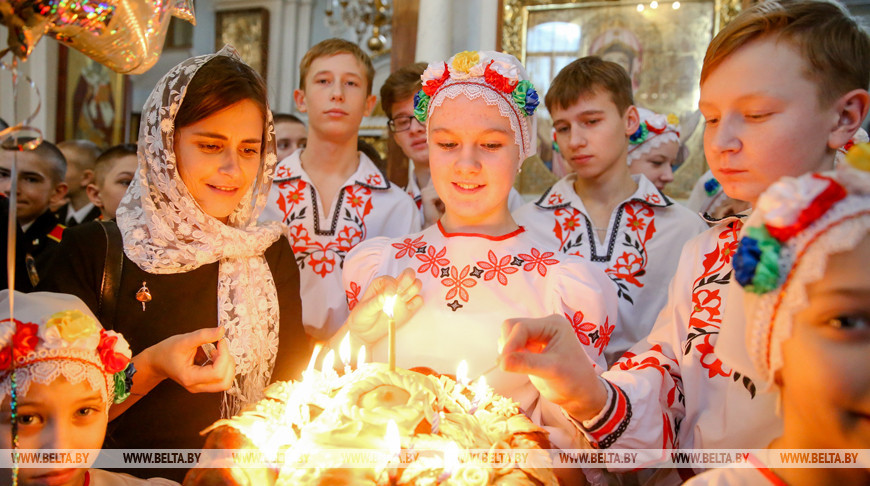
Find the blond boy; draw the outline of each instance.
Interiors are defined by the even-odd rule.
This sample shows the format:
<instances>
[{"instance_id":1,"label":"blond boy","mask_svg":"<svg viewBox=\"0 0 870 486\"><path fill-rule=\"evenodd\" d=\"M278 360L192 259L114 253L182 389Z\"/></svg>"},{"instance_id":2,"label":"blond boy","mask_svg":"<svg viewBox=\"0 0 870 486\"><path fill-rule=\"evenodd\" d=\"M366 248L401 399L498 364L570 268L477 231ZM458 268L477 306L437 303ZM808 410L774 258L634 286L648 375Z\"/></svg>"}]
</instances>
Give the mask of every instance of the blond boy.
<instances>
[{"instance_id":1,"label":"blond boy","mask_svg":"<svg viewBox=\"0 0 870 486\"><path fill-rule=\"evenodd\" d=\"M358 133L363 117L370 114L377 99L371 94L374 71L370 58L356 45L340 39L328 39L312 47L300 63L300 88L293 92L298 111L307 114L309 123L307 145L279 163L267 206L260 219L282 221L300 268L304 326L315 340L327 339L338 330L349 314L341 279L341 269L347 252L363 240L378 236L394 237L417 231L420 227L418 211L412 200L399 188L390 184L368 157L358 152Z\"/></svg>"},{"instance_id":2,"label":"blond boy","mask_svg":"<svg viewBox=\"0 0 870 486\"><path fill-rule=\"evenodd\" d=\"M751 380L730 368L718 355L716 347L720 329L743 315L740 301L725 304L741 220L735 217L724 221L690 241L684 249L679 268L669 288L669 301L648 338L638 344L599 379L587 364L572 357L574 344L563 340L539 354L523 352L526 341L547 333L554 337L571 331L566 322L551 318L505 327L505 368L533 373L548 381L548 398L562 405L593 445L602 448L765 448L782 429L775 411L775 395L762 393ZM840 5L820 1L766 2L743 12L716 36L708 49L702 70L700 108L706 120L705 152L713 173L729 196L753 203L778 178L833 168L836 150L850 140L867 114L870 96L865 88L870 84L870 38ZM658 471L662 482L674 483L698 472L688 469Z\"/></svg>"},{"instance_id":3,"label":"blond boy","mask_svg":"<svg viewBox=\"0 0 870 486\"><path fill-rule=\"evenodd\" d=\"M541 198L514 211L516 221L563 253L583 256L608 274L619 296L619 320L612 333L598 338L609 341L606 354L608 364L612 364L630 347L648 335L659 312L666 302L667 294L662 283L670 280L676 269L682 247L689 239L708 228L699 217L666 196L644 175L631 175L628 159L629 145L643 142L652 133L640 119L632 98L631 81L621 65L594 57L585 57L570 63L555 78L544 100L553 119L556 138L563 157L573 171L545 192Z\"/></svg>"}]
</instances>

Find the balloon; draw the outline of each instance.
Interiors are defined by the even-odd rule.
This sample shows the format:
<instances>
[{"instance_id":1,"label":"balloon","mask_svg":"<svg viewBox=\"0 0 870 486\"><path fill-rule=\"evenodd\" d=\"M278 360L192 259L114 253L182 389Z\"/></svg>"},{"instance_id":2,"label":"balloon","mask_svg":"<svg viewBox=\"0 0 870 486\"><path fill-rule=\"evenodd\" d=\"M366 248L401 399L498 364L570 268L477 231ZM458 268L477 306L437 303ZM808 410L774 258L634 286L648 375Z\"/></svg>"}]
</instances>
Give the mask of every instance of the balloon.
<instances>
[{"instance_id":1,"label":"balloon","mask_svg":"<svg viewBox=\"0 0 870 486\"><path fill-rule=\"evenodd\" d=\"M26 60L35 45L43 35L48 34L64 44L80 51L95 60L120 73L129 74L141 74L154 65L160 55L170 18L174 15L195 25L192 0L5 0L0 3L0 21L9 28L8 46L11 51L22 60Z\"/></svg>"}]
</instances>

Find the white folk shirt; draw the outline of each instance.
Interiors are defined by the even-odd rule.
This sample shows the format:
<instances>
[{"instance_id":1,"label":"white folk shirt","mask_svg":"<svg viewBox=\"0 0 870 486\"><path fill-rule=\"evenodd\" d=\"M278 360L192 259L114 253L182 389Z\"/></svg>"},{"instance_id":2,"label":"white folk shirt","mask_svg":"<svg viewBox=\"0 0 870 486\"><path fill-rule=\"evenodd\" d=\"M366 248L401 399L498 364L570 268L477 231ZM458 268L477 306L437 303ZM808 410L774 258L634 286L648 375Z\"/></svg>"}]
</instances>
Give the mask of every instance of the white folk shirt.
<instances>
[{"instance_id":1,"label":"white folk shirt","mask_svg":"<svg viewBox=\"0 0 870 486\"><path fill-rule=\"evenodd\" d=\"M609 276L619 296L619 325L612 335L606 356L607 362L612 365L626 350L649 334L659 312L667 301L666 282L670 281L676 269L683 246L689 240L707 229L707 224L697 215L667 198L643 175L632 176L639 186L635 193L618 205L611 215L604 243L600 242L584 204L573 188L576 175L572 174L562 179L544 193L537 202L527 204L513 213L515 221L540 238L546 238L551 249L585 258L597 266Z\"/></svg>"},{"instance_id":2,"label":"white folk shirt","mask_svg":"<svg viewBox=\"0 0 870 486\"><path fill-rule=\"evenodd\" d=\"M461 360L467 360L469 378L474 380L495 366L498 355L497 345L503 321L509 318L542 317L555 313L568 317L592 362L601 370L605 363L603 354L616 324L616 294L604 273L578 258L547 251L522 228L500 237L461 233L447 234L439 222L421 232L395 239L379 238L366 241L353 250L346 261L343 277L349 302L352 308L375 277L383 275L397 276L407 267L413 268L422 285L423 306L396 332L397 365L404 368L427 367L441 373L454 374ZM486 374L487 383L498 393L515 399L534 421L550 425L547 410L540 410L539 394L526 375L504 372L497 368ZM375 361L387 361L387 338L374 344L371 355ZM550 413L574 432L554 405Z\"/></svg>"},{"instance_id":3,"label":"white folk shirt","mask_svg":"<svg viewBox=\"0 0 870 486\"><path fill-rule=\"evenodd\" d=\"M366 239L378 236L393 237L420 230L419 214L412 200L398 187L390 184L371 161L361 152L359 165L355 173L346 181L329 208L324 208L309 175L301 168L300 149L278 164L268 203L261 216L260 221L280 221L286 225L286 234L291 245L300 271L300 290L303 309L303 322L308 333L318 340L327 339L339 329L349 314L341 279L341 270L347 253L355 246Z\"/></svg>"},{"instance_id":4,"label":"white folk shirt","mask_svg":"<svg viewBox=\"0 0 870 486\"><path fill-rule=\"evenodd\" d=\"M738 235L743 223L738 218L730 217L691 240L686 245L676 273L670 285L668 302L660 315L650 336L633 347L609 370L602 374L611 392L612 400L597 417L584 422L583 430L592 445L599 448L630 449L763 449L781 433L781 421L775 413L776 393L759 390L751 380L725 365L716 354L716 345L725 312L729 284L732 274L732 259L738 245ZM659 484L672 484L692 474L690 470L661 469L657 472ZM729 302L728 322L742 317L741 302Z\"/></svg>"}]
</instances>

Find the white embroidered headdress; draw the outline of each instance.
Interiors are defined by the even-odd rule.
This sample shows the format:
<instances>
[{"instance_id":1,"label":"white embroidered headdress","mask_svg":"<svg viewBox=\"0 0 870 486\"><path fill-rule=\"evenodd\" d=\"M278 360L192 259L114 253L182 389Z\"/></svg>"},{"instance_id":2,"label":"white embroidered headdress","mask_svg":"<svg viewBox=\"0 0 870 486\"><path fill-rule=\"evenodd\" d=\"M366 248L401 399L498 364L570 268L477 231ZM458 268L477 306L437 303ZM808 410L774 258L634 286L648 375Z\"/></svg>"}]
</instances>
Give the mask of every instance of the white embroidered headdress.
<instances>
[{"instance_id":1,"label":"white embroidered headdress","mask_svg":"<svg viewBox=\"0 0 870 486\"><path fill-rule=\"evenodd\" d=\"M225 329L237 375L233 387L225 393L222 415L233 416L247 403L258 400L269 380L276 357L279 325L277 292L264 253L281 235L282 228L277 222L257 223L257 218L266 202L276 163L274 132L271 111L266 110L262 162L255 181L225 224L205 213L190 194L178 172L174 150L175 118L183 102L187 88L199 69L216 56L226 56L241 62L237 52L227 45L216 54L194 57L180 63L160 80L145 104L138 142L138 171L117 212L117 221L123 237L125 255L143 270L155 274L171 274L188 272L206 264L219 262L218 296L218 325Z\"/></svg>"},{"instance_id":2,"label":"white embroidered headdress","mask_svg":"<svg viewBox=\"0 0 870 486\"><path fill-rule=\"evenodd\" d=\"M806 174L798 178L786 177L772 185L759 197L755 209L743 227L738 249L734 256L734 278L729 299L742 297L744 319L732 319L722 329L717 350L727 364L761 382L763 390L775 385L774 378L783 363L782 343L792 335L794 316L808 306L806 287L824 276L829 255L851 250L867 237L870 230L870 144L854 146L847 157L847 163L840 164L834 171Z\"/></svg>"},{"instance_id":3,"label":"white embroidered headdress","mask_svg":"<svg viewBox=\"0 0 870 486\"><path fill-rule=\"evenodd\" d=\"M9 290L1 290L0 295L0 401L11 394L12 363L14 363L18 397L25 397L32 383L50 385L61 376L73 385L86 381L92 390L98 391L106 404L119 403L128 398L134 372L129 345L119 333L104 330L85 304L78 298L71 295L43 292L25 293L15 292L14 320L9 319Z\"/></svg>"},{"instance_id":4,"label":"white embroidered headdress","mask_svg":"<svg viewBox=\"0 0 870 486\"><path fill-rule=\"evenodd\" d=\"M455 55L446 62L431 63L421 77L423 84L422 88L415 97L415 117L424 125L434 109L442 104L445 99L453 99L462 94L471 100L481 98L489 105L497 106L501 115L509 119L511 127L515 135L515 141L520 149L520 162L537 153L537 125L534 113L539 103L539 97L521 63L512 55L491 51L465 51Z\"/></svg>"},{"instance_id":5,"label":"white embroidered headdress","mask_svg":"<svg viewBox=\"0 0 870 486\"><path fill-rule=\"evenodd\" d=\"M678 118L675 114L662 115L637 106L640 122L638 129L630 138L627 161L629 166L636 160L640 159L644 154L648 153L655 148L669 142L680 143L680 127Z\"/></svg>"}]
</instances>

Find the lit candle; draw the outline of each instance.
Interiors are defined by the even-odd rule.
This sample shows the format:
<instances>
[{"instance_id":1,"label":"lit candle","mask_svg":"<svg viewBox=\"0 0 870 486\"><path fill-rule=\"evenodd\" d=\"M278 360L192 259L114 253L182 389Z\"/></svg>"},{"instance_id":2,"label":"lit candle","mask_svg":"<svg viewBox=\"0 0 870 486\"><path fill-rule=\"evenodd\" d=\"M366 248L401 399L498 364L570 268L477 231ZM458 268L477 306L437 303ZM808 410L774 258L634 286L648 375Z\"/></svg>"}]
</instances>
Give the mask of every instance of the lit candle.
<instances>
[{"instance_id":1,"label":"lit candle","mask_svg":"<svg viewBox=\"0 0 870 486\"><path fill-rule=\"evenodd\" d=\"M396 295L385 298L383 312L389 317L388 342L388 358L389 368L391 372L395 371L396 365L396 327L394 319L394 308L397 297Z\"/></svg>"},{"instance_id":2,"label":"lit candle","mask_svg":"<svg viewBox=\"0 0 870 486\"><path fill-rule=\"evenodd\" d=\"M348 332L342 340L340 344L339 350L339 354L341 361L344 366L344 374L351 374L350 361L351 357L350 344L350 333Z\"/></svg>"},{"instance_id":3,"label":"lit candle","mask_svg":"<svg viewBox=\"0 0 870 486\"><path fill-rule=\"evenodd\" d=\"M401 453L401 439L397 425L395 421L391 419L388 423L385 438L390 457L387 468L389 480L391 486L397 484L397 480L398 474L396 462L397 462Z\"/></svg>"},{"instance_id":4,"label":"lit candle","mask_svg":"<svg viewBox=\"0 0 870 486\"><path fill-rule=\"evenodd\" d=\"M322 349L323 345L320 343L316 343L309 362L306 372L310 372L314 370L317 358Z\"/></svg>"},{"instance_id":5,"label":"lit candle","mask_svg":"<svg viewBox=\"0 0 870 486\"><path fill-rule=\"evenodd\" d=\"M444 452L444 465L442 474L437 477L437 484L440 484L450 478L459 465L459 448L455 442L450 442Z\"/></svg>"},{"instance_id":6,"label":"lit candle","mask_svg":"<svg viewBox=\"0 0 870 486\"><path fill-rule=\"evenodd\" d=\"M361 345L358 351L357 358L357 369L361 369L366 360L366 349L365 345Z\"/></svg>"},{"instance_id":7,"label":"lit candle","mask_svg":"<svg viewBox=\"0 0 870 486\"><path fill-rule=\"evenodd\" d=\"M484 376L481 376L472 388L474 395L473 394L472 406L468 413L474 414L480 405L485 405L484 401L488 398L489 388Z\"/></svg>"},{"instance_id":8,"label":"lit candle","mask_svg":"<svg viewBox=\"0 0 870 486\"><path fill-rule=\"evenodd\" d=\"M462 360L459 364L457 368L456 379L457 383L462 386L461 390L465 388L469 383L468 374L468 365L466 361Z\"/></svg>"},{"instance_id":9,"label":"lit candle","mask_svg":"<svg viewBox=\"0 0 870 486\"><path fill-rule=\"evenodd\" d=\"M328 382L332 379L336 379L338 376L334 369L334 350L330 350L325 356L323 360L321 368L324 380Z\"/></svg>"}]
</instances>

